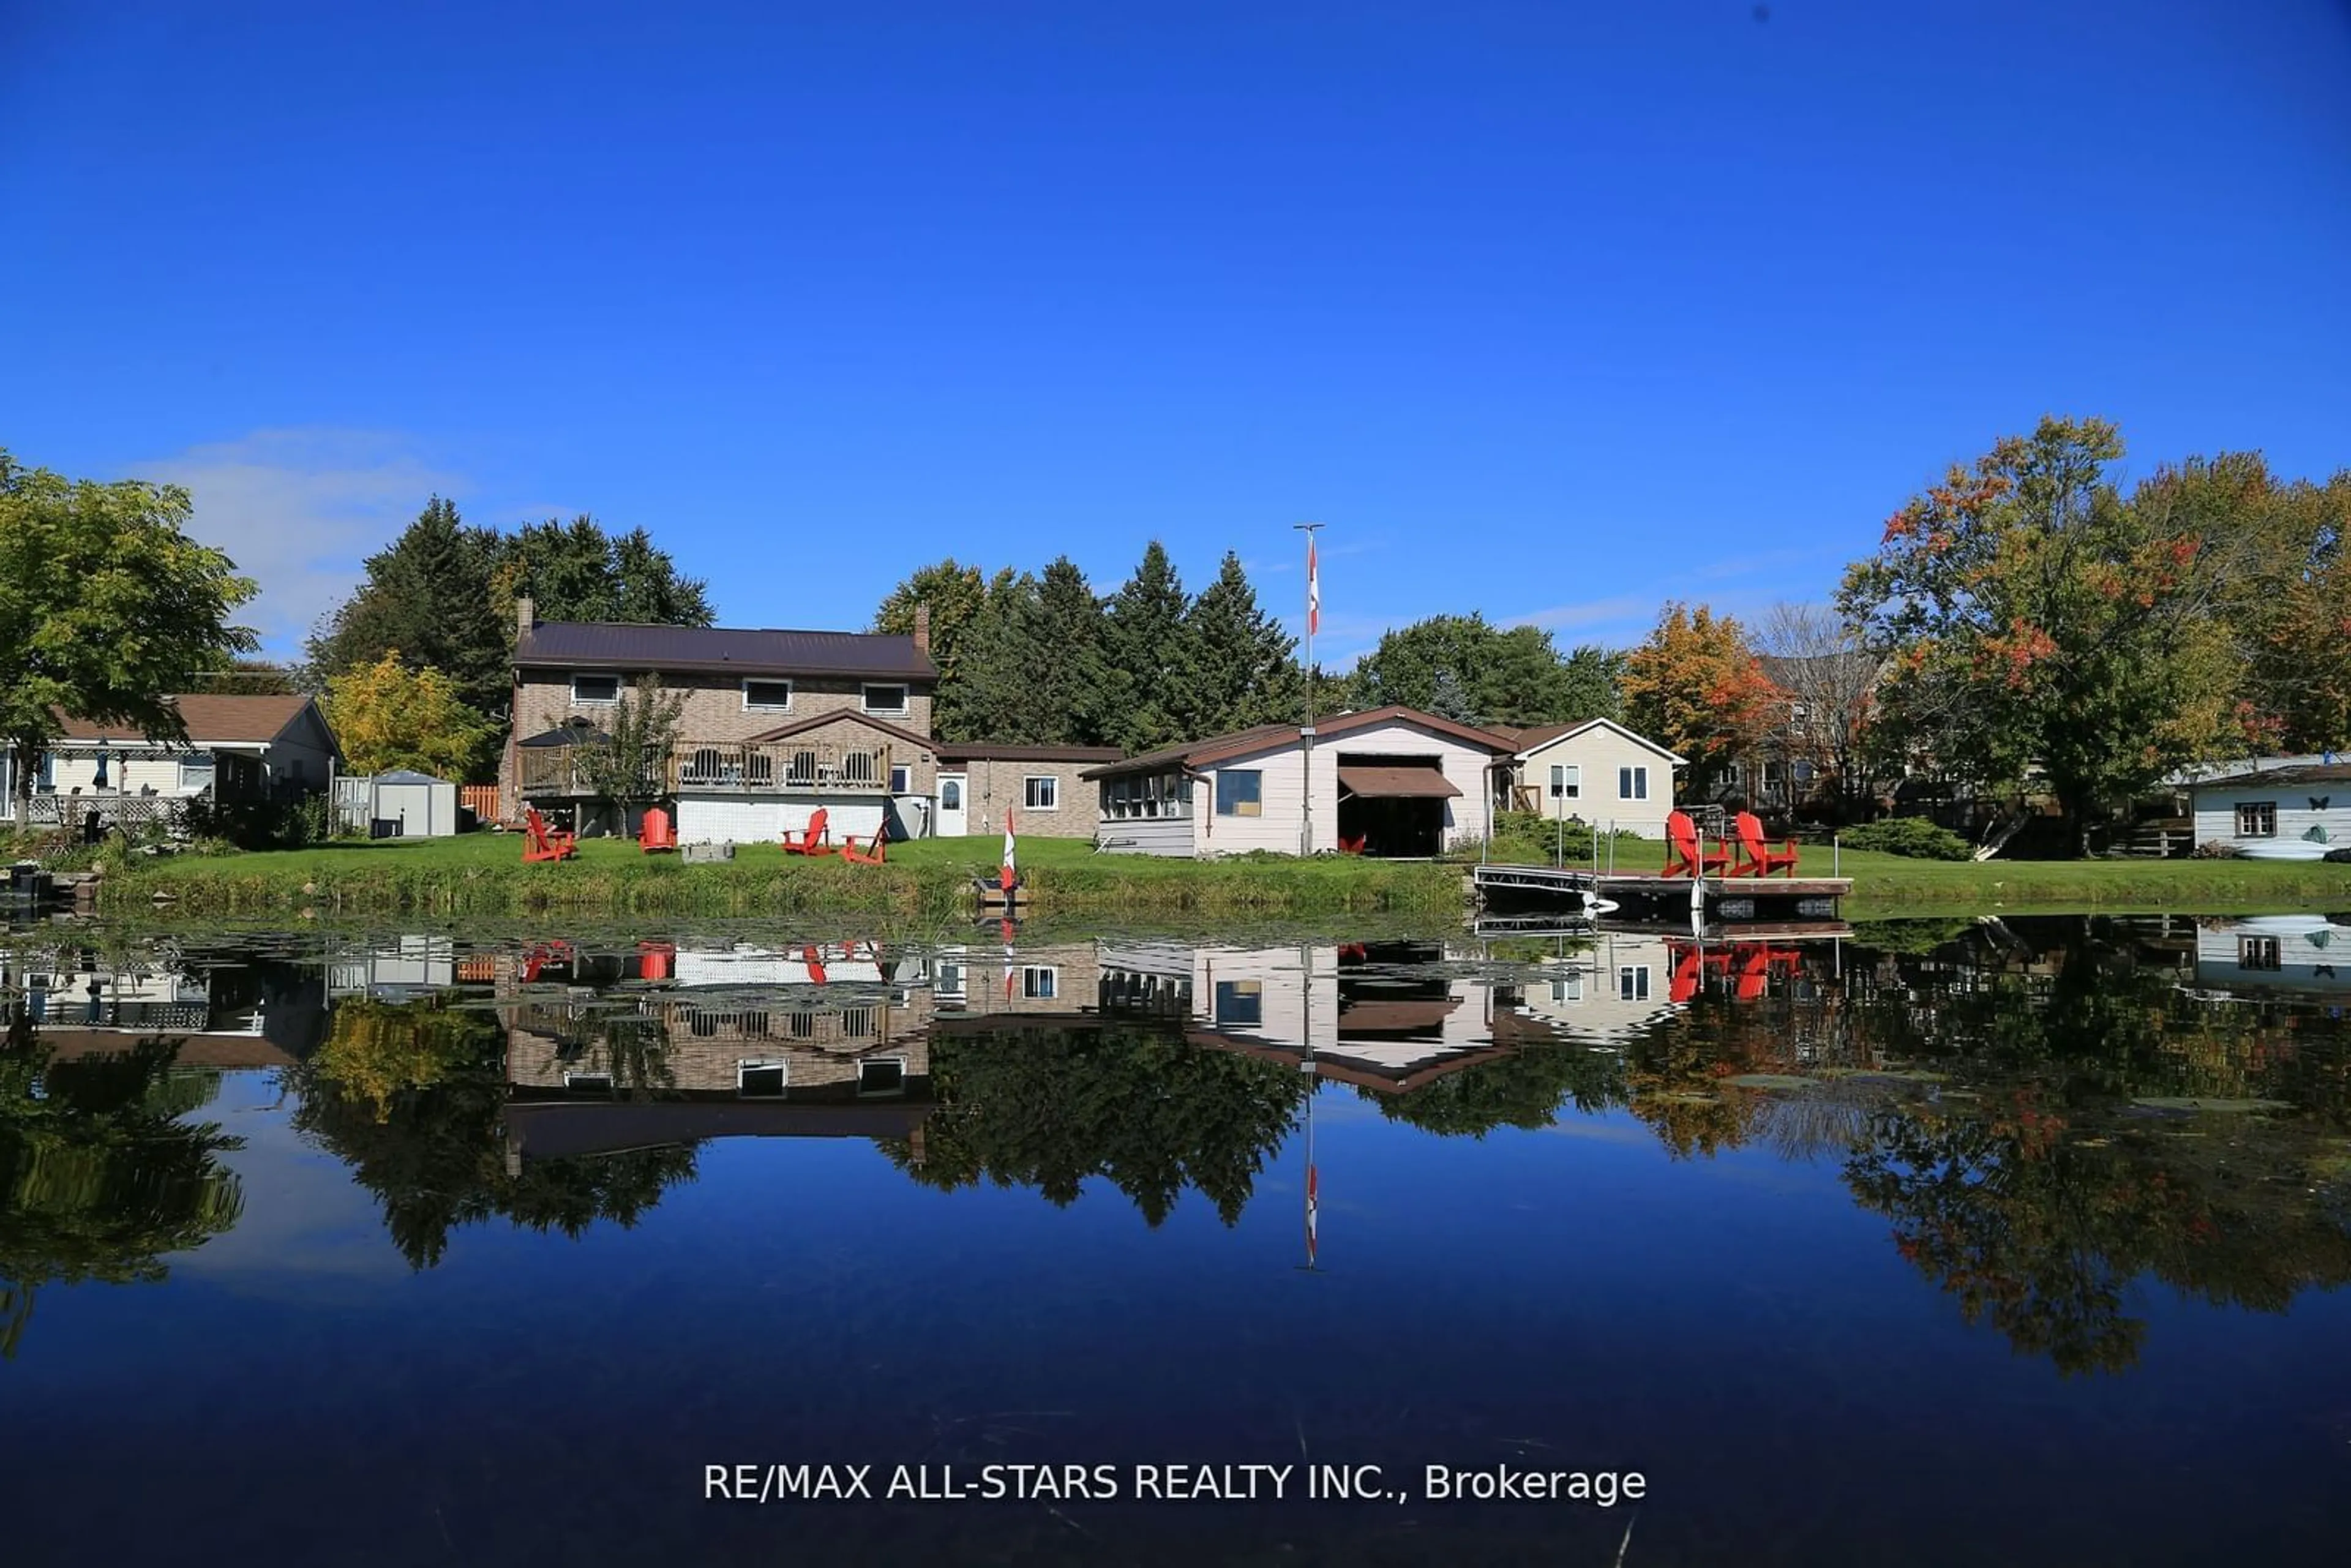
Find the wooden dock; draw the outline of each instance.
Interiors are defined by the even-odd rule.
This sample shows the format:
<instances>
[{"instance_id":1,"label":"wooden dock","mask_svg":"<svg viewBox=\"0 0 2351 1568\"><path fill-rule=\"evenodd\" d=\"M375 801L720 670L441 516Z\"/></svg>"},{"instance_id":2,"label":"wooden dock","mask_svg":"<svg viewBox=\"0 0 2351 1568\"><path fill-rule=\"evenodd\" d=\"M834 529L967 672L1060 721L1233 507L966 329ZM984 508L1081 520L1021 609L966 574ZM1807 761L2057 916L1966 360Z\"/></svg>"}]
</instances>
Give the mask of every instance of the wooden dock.
<instances>
[{"instance_id":1,"label":"wooden dock","mask_svg":"<svg viewBox=\"0 0 2351 1568\"><path fill-rule=\"evenodd\" d=\"M1832 922L1839 918L1840 900L1852 891L1852 879L1838 877L1680 877L1615 875L1579 868L1486 863L1474 869L1472 882L1480 910L1499 913L1554 910L1593 916L1613 913L1633 920L1715 924Z\"/></svg>"}]
</instances>

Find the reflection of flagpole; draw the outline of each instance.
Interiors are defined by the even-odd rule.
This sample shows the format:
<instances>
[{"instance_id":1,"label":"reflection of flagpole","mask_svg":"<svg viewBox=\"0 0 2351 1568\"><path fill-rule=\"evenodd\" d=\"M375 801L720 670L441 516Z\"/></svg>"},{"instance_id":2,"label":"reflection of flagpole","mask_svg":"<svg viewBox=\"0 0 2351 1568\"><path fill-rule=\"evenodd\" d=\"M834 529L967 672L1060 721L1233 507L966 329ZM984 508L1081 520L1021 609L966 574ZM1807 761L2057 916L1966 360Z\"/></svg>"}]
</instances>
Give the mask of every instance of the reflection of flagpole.
<instances>
[{"instance_id":1,"label":"reflection of flagpole","mask_svg":"<svg viewBox=\"0 0 2351 1568\"><path fill-rule=\"evenodd\" d=\"M1319 1184L1314 1141L1314 1103L1319 1087L1311 1013L1311 1001L1314 983L1311 944L1301 945L1303 981L1302 1025L1304 1051L1301 1068L1307 1075L1306 1105L1306 1145L1307 1167L1304 1192L1305 1270L1311 1271L1317 1268L1319 1238L1318 1233Z\"/></svg>"}]
</instances>

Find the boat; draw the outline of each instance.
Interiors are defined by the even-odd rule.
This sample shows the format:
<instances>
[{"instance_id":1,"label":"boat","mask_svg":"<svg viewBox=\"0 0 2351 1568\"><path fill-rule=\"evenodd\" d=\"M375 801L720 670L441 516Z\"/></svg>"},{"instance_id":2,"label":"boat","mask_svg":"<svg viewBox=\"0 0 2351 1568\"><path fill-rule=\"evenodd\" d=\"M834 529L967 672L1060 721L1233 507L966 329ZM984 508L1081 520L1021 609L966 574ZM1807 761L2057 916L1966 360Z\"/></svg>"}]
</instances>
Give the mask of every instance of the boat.
<instances>
[{"instance_id":1,"label":"boat","mask_svg":"<svg viewBox=\"0 0 2351 1568\"><path fill-rule=\"evenodd\" d=\"M2234 846L2238 858L2259 860L2303 862L2322 861L2329 851L2337 847L2327 841L2296 838L2237 841Z\"/></svg>"}]
</instances>

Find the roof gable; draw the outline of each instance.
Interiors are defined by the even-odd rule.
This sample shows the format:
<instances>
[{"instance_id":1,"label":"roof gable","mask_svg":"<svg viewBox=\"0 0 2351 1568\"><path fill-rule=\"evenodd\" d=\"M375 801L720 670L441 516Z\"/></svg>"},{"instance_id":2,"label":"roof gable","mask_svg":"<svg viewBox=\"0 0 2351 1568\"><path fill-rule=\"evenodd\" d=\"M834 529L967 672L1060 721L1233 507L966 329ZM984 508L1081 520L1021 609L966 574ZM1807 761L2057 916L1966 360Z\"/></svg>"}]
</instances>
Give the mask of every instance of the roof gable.
<instances>
[{"instance_id":1,"label":"roof gable","mask_svg":"<svg viewBox=\"0 0 2351 1568\"><path fill-rule=\"evenodd\" d=\"M819 675L926 683L937 679L936 667L911 636L826 631L684 627L650 624L549 622L537 623L518 637L513 662L517 667L549 666L623 672L657 671L726 672L749 676Z\"/></svg>"},{"instance_id":2,"label":"roof gable","mask_svg":"<svg viewBox=\"0 0 2351 1568\"><path fill-rule=\"evenodd\" d=\"M883 735L926 752L934 749L935 742L910 730L852 709L841 709L811 715L750 737L745 744L766 744L777 742L826 726L838 723L853 723L862 725Z\"/></svg>"},{"instance_id":3,"label":"roof gable","mask_svg":"<svg viewBox=\"0 0 2351 1568\"><path fill-rule=\"evenodd\" d=\"M1517 738L1516 759L1522 761L1562 743L1570 741L1595 728L1604 728L1646 749L1674 765L1684 765L1687 760L1660 745L1614 721L1601 716L1570 725L1541 727L1520 732Z\"/></svg>"},{"instance_id":4,"label":"roof gable","mask_svg":"<svg viewBox=\"0 0 2351 1568\"><path fill-rule=\"evenodd\" d=\"M1301 737L1299 725L1271 724L1156 750L1087 770L1080 778L1092 779L1124 773L1159 770L1174 765L1195 770L1227 760L1293 744ZM1390 724L1403 724L1423 728L1498 756L1509 754L1511 743L1498 734L1398 704L1316 720L1316 741Z\"/></svg>"}]
</instances>

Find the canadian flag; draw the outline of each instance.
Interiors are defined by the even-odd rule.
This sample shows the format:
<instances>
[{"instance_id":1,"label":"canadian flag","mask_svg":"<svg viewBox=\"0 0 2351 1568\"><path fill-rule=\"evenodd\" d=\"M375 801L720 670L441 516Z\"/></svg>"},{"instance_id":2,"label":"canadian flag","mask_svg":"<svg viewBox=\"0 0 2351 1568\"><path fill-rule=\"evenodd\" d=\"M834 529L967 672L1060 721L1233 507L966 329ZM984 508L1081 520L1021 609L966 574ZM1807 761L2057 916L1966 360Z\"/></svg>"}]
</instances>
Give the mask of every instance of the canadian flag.
<instances>
[{"instance_id":1,"label":"canadian flag","mask_svg":"<svg viewBox=\"0 0 2351 1568\"><path fill-rule=\"evenodd\" d=\"M1309 635L1319 633L1319 611L1320 603L1319 571L1315 542L1311 533L1309 537L1308 585L1308 614L1307 621Z\"/></svg>"},{"instance_id":2,"label":"canadian flag","mask_svg":"<svg viewBox=\"0 0 2351 1568\"><path fill-rule=\"evenodd\" d=\"M1016 845L1015 813L1008 809L1007 814L1000 872L1000 888L1008 893L1014 887L1016 880Z\"/></svg>"}]
</instances>

